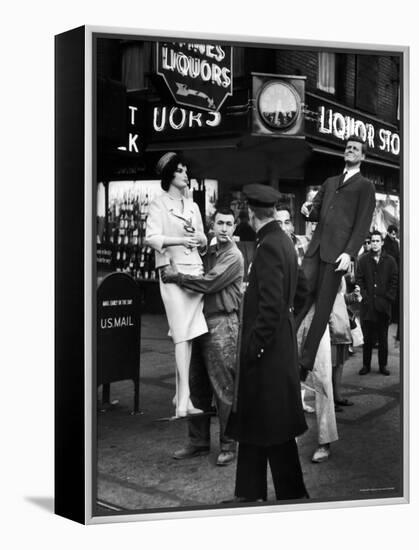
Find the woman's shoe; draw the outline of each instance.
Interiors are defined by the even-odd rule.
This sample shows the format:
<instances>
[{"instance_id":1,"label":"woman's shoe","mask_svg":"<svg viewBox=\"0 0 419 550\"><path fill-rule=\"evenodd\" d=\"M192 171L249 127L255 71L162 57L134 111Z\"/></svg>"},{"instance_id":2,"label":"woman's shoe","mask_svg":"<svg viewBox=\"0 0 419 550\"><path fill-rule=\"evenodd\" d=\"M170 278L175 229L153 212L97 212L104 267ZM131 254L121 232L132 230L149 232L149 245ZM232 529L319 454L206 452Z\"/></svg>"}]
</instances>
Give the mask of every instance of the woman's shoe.
<instances>
[{"instance_id":1,"label":"woman's shoe","mask_svg":"<svg viewBox=\"0 0 419 550\"><path fill-rule=\"evenodd\" d=\"M330 455L330 446L322 445L320 445L315 451L312 458L312 462L315 463L320 463L328 460L328 459Z\"/></svg>"},{"instance_id":2,"label":"woman's shoe","mask_svg":"<svg viewBox=\"0 0 419 550\"><path fill-rule=\"evenodd\" d=\"M178 418L184 418L188 416L203 414L203 410L195 408L196 407L190 407L192 408L188 408L185 410L177 408L176 407L175 413L175 417Z\"/></svg>"},{"instance_id":3,"label":"woman's shoe","mask_svg":"<svg viewBox=\"0 0 419 550\"><path fill-rule=\"evenodd\" d=\"M188 408L187 411L187 415L191 415L202 414L203 412L203 410L196 408L192 406L193 407Z\"/></svg>"}]
</instances>

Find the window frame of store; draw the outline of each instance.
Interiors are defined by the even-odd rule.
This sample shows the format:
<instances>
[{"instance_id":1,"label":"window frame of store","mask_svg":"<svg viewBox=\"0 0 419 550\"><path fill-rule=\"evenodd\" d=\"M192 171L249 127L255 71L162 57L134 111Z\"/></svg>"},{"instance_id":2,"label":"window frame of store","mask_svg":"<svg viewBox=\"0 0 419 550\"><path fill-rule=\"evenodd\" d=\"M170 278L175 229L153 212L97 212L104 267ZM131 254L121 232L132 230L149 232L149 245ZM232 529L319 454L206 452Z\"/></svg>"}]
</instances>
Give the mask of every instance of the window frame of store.
<instances>
[{"instance_id":1,"label":"window frame of store","mask_svg":"<svg viewBox=\"0 0 419 550\"><path fill-rule=\"evenodd\" d=\"M317 80L315 93L326 98L344 102L346 90L345 78L347 66L347 55L336 52L320 51L318 55ZM333 90L327 89L332 86L321 85L321 73L331 73L331 70L322 65L326 65L329 61L331 66L333 63Z\"/></svg>"},{"instance_id":2,"label":"window frame of store","mask_svg":"<svg viewBox=\"0 0 419 550\"><path fill-rule=\"evenodd\" d=\"M152 89L151 76L155 70L155 54L156 42L149 40L127 40L121 41L120 48L121 81L126 87L127 92L144 92Z\"/></svg>"},{"instance_id":3,"label":"window frame of store","mask_svg":"<svg viewBox=\"0 0 419 550\"><path fill-rule=\"evenodd\" d=\"M317 90L332 96L336 96L337 84L337 73L336 69L337 65L337 56L335 52L323 51L318 51L317 87Z\"/></svg>"}]
</instances>

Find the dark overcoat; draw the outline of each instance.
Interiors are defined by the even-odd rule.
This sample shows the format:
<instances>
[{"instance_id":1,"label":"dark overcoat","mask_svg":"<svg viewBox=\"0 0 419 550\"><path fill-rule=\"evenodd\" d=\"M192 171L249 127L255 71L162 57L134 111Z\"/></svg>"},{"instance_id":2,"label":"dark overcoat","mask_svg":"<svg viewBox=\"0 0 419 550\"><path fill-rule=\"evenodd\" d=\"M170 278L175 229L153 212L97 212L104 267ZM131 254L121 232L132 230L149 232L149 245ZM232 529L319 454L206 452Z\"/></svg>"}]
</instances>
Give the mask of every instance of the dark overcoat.
<instances>
[{"instance_id":1,"label":"dark overcoat","mask_svg":"<svg viewBox=\"0 0 419 550\"><path fill-rule=\"evenodd\" d=\"M358 262L356 276L356 282L360 287L362 298L360 309L360 315L362 320L376 321L376 317L375 312L385 313L390 319L391 313L391 305L396 299L398 287L398 270L396 260L382 249L378 263L373 258L372 252L368 252L361 257Z\"/></svg>"},{"instance_id":2,"label":"dark overcoat","mask_svg":"<svg viewBox=\"0 0 419 550\"><path fill-rule=\"evenodd\" d=\"M305 256L310 259L320 247L320 257L323 262L330 263L335 263L338 256L344 252L355 258L369 230L375 206L375 188L373 183L364 177L358 172L343 183L340 176L330 177L325 181L314 198L309 220L319 222L314 233Z\"/></svg>"},{"instance_id":3,"label":"dark overcoat","mask_svg":"<svg viewBox=\"0 0 419 550\"><path fill-rule=\"evenodd\" d=\"M229 422L228 433L239 442L263 446L276 445L290 440L304 432L307 428L302 407L300 385L297 360L297 348L294 317L292 308L297 280L297 259L291 239L283 232L275 220L260 228L257 237L257 245L249 276L248 285L244 298L239 372L238 377L237 400Z\"/></svg>"},{"instance_id":4,"label":"dark overcoat","mask_svg":"<svg viewBox=\"0 0 419 550\"><path fill-rule=\"evenodd\" d=\"M399 243L395 240L394 240L388 235L386 235L382 249L396 260L397 266L399 266L400 260L400 254Z\"/></svg>"}]
</instances>

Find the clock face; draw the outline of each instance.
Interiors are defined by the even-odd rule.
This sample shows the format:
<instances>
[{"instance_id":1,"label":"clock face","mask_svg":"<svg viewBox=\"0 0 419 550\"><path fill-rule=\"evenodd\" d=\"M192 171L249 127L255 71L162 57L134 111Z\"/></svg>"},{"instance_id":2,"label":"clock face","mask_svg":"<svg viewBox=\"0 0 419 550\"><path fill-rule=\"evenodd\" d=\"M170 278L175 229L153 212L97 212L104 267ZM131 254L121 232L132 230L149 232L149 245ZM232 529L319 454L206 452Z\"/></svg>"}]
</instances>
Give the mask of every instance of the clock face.
<instances>
[{"instance_id":1,"label":"clock face","mask_svg":"<svg viewBox=\"0 0 419 550\"><path fill-rule=\"evenodd\" d=\"M269 126L276 129L284 129L290 127L296 120L299 114L300 108L300 100L298 95L294 88L284 82L274 81L264 85L260 91L257 102L259 113L264 122Z\"/></svg>"}]
</instances>

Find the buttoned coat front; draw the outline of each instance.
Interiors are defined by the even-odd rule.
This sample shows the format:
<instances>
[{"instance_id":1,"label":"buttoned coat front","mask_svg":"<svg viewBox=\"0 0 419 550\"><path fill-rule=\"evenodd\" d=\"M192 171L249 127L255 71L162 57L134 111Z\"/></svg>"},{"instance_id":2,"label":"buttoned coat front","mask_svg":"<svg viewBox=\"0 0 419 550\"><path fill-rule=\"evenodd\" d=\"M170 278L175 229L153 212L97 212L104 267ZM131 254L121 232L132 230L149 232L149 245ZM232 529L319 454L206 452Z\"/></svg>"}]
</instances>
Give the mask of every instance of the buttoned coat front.
<instances>
[{"instance_id":1,"label":"buttoned coat front","mask_svg":"<svg viewBox=\"0 0 419 550\"><path fill-rule=\"evenodd\" d=\"M375 312L384 313L390 318L391 314L391 305L395 300L397 295L398 281L398 270L396 260L382 249L378 263L374 259L372 252L366 253L359 259L356 276L356 282L360 287L361 294L363 299L361 303L360 314L362 320L368 320L375 321L376 317Z\"/></svg>"},{"instance_id":2,"label":"buttoned coat front","mask_svg":"<svg viewBox=\"0 0 419 550\"><path fill-rule=\"evenodd\" d=\"M202 219L198 205L189 198L183 198L183 211L180 207L180 200L172 198L167 192L162 192L161 196L157 196L150 204L146 228L146 244L152 247L155 251L155 262L156 268L163 267L169 265L171 259L177 264L183 265L187 264L192 265L198 265L202 264L202 259L197 249L187 250L181 245L166 247L163 246L165 236L176 237L183 237L188 234L185 230L185 224L189 224L195 229L196 233L204 237L204 231Z\"/></svg>"},{"instance_id":3,"label":"buttoned coat front","mask_svg":"<svg viewBox=\"0 0 419 550\"><path fill-rule=\"evenodd\" d=\"M341 176L330 177L325 181L314 198L309 218L310 221L319 222L306 253L307 258L313 256L320 247L320 259L327 263L335 263L338 256L344 252L355 258L369 230L375 206L375 188L373 183L364 177L359 172L342 183Z\"/></svg>"},{"instance_id":4,"label":"buttoned coat front","mask_svg":"<svg viewBox=\"0 0 419 550\"><path fill-rule=\"evenodd\" d=\"M228 433L240 442L263 446L277 445L290 440L304 432L307 428L301 402L300 384L297 366L297 345L294 318L292 309L297 279L297 257L291 240L274 220L262 227L258 234L258 242L251 268L243 305L243 318L236 407L230 418Z\"/></svg>"}]
</instances>

